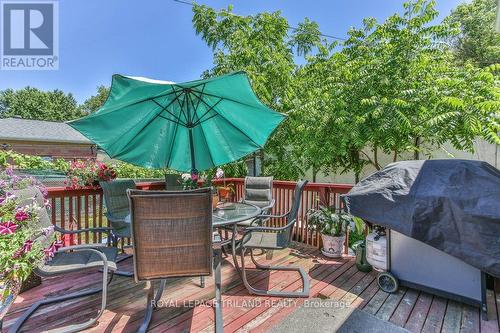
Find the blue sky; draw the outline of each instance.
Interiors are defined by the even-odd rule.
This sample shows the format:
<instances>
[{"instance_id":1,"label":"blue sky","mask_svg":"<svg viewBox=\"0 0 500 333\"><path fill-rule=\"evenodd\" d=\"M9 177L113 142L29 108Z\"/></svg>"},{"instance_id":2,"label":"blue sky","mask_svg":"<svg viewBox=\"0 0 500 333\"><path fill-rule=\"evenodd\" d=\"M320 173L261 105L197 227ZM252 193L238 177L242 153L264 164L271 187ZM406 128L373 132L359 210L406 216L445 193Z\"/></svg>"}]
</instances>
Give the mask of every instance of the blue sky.
<instances>
[{"instance_id":1,"label":"blue sky","mask_svg":"<svg viewBox=\"0 0 500 333\"><path fill-rule=\"evenodd\" d=\"M59 0L59 32L60 62L58 71L0 71L0 89L11 88L17 89L28 85L47 90L56 88L73 94L79 102L94 94L98 85L109 85L112 74L116 73L182 82L199 78L202 71L211 67L212 63L211 51L195 33L191 23L191 7L168 0L133 1L129 0ZM253 0L201 0L197 2L217 8L226 8L228 4L233 4L235 13L245 15L266 11L280 10L293 26L305 17L318 22L323 33L343 37L351 26L360 26L363 18L371 16L381 20L396 12L401 12L403 1L389 0ZM437 7L440 12L440 20L464 0L437 0Z\"/></svg>"}]
</instances>

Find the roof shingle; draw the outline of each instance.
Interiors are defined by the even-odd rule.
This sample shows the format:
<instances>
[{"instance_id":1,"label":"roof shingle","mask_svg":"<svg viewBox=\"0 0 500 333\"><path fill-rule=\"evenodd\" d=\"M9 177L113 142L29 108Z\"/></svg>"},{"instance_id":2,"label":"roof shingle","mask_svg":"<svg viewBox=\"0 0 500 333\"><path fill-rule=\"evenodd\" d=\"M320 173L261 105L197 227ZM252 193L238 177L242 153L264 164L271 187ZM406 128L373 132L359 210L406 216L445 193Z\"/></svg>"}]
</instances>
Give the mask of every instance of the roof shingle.
<instances>
[{"instance_id":1,"label":"roof shingle","mask_svg":"<svg viewBox=\"0 0 500 333\"><path fill-rule=\"evenodd\" d=\"M33 141L67 143L84 144L94 144L80 133L65 123L63 122L59 122L36 120L17 118L0 118L0 140Z\"/></svg>"}]
</instances>

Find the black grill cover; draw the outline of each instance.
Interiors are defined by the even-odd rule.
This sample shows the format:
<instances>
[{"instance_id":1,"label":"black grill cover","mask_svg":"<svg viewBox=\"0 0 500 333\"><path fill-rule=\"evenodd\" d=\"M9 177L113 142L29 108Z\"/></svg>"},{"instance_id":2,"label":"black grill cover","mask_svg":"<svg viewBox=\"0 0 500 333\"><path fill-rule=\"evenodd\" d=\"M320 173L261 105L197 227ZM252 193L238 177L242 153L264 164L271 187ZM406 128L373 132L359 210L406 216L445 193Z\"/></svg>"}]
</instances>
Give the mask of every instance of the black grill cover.
<instances>
[{"instance_id":1,"label":"black grill cover","mask_svg":"<svg viewBox=\"0 0 500 333\"><path fill-rule=\"evenodd\" d=\"M500 171L486 162L467 160L449 159L447 160L405 161L391 164L366 178L353 187L351 191L343 197L348 212L369 222L395 230L454 256L475 267L496 277L500 277Z\"/></svg>"}]
</instances>

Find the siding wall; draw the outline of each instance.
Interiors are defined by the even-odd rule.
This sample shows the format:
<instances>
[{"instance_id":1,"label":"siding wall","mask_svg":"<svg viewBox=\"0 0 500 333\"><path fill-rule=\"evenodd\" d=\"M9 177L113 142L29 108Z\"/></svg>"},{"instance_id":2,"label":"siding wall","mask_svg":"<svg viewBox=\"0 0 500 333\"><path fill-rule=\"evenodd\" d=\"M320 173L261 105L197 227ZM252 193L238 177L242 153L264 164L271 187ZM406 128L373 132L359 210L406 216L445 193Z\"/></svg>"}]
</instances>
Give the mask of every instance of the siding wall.
<instances>
[{"instance_id":1,"label":"siding wall","mask_svg":"<svg viewBox=\"0 0 500 333\"><path fill-rule=\"evenodd\" d=\"M68 143L46 142L11 141L0 141L0 149L7 150L12 150L16 152L24 154L48 157L56 158L73 159L75 158L80 159L96 158L96 148L89 144L74 144Z\"/></svg>"}]
</instances>

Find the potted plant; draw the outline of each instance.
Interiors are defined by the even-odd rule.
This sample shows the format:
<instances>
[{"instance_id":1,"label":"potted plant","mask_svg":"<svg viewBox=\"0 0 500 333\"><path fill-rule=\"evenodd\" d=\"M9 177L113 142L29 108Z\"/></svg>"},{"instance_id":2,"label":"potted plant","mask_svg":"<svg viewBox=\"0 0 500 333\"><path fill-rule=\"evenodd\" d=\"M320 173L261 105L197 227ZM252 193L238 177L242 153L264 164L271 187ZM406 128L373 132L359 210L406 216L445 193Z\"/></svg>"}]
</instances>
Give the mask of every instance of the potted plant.
<instances>
[{"instance_id":1,"label":"potted plant","mask_svg":"<svg viewBox=\"0 0 500 333\"><path fill-rule=\"evenodd\" d=\"M34 178L16 176L11 168L0 172L0 323L20 291L22 282L28 278L34 269L44 260L49 260L62 243L54 240L52 227L43 229L38 225L40 209L45 209L45 207L39 207L35 198L31 201L21 200L14 195L13 191L37 185L46 198L47 192ZM44 244L51 244L44 248ZM43 242L37 241L41 239L45 240ZM44 204L48 205L47 199Z\"/></svg>"},{"instance_id":2,"label":"potted plant","mask_svg":"<svg viewBox=\"0 0 500 333\"><path fill-rule=\"evenodd\" d=\"M233 192L233 188L229 185L226 185L225 178L224 170L220 168L217 168L214 179L223 179L223 186L218 186L217 189L218 194L221 200L228 200Z\"/></svg>"},{"instance_id":3,"label":"potted plant","mask_svg":"<svg viewBox=\"0 0 500 333\"><path fill-rule=\"evenodd\" d=\"M198 183L199 177L197 173L191 173L193 174L185 173L181 175L181 183L183 187L184 190L195 189L199 188L198 187Z\"/></svg>"},{"instance_id":4,"label":"potted plant","mask_svg":"<svg viewBox=\"0 0 500 333\"><path fill-rule=\"evenodd\" d=\"M101 162L96 162L92 160L84 161L78 160L70 163L67 173L67 177L66 186L69 188L76 189L88 187L99 188L99 181L111 181L117 177L116 169Z\"/></svg>"},{"instance_id":5,"label":"potted plant","mask_svg":"<svg viewBox=\"0 0 500 333\"><path fill-rule=\"evenodd\" d=\"M346 230L353 221L351 215L340 212L336 212L334 208L330 207L321 206L317 209L313 209L308 212L309 224L309 228L320 233L322 237L323 245L322 252L325 256L334 258L342 256L344 246L346 239Z\"/></svg>"}]
</instances>

